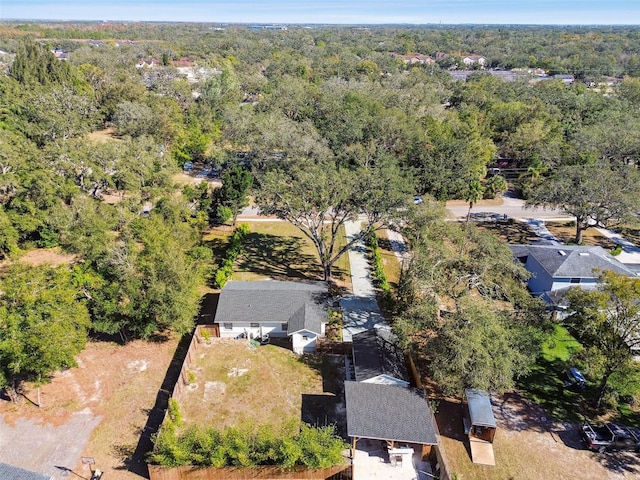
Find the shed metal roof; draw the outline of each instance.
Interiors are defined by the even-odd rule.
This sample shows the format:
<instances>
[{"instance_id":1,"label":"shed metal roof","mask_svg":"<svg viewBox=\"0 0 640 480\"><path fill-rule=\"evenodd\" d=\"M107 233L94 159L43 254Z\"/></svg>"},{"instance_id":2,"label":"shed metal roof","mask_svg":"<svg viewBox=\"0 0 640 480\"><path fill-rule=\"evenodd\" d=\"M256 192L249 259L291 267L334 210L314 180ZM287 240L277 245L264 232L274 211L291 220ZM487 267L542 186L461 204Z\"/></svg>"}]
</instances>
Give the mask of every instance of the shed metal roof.
<instances>
[{"instance_id":1,"label":"shed metal roof","mask_svg":"<svg viewBox=\"0 0 640 480\"><path fill-rule=\"evenodd\" d=\"M428 403L420 390L380 384L345 381L345 392L347 416L347 433L349 437L387 440L428 445L437 445L436 428L434 418Z\"/></svg>"},{"instance_id":2,"label":"shed metal roof","mask_svg":"<svg viewBox=\"0 0 640 480\"><path fill-rule=\"evenodd\" d=\"M472 425L490 427L497 427L491 404L489 395L485 392L475 389L467 389L465 393L467 400L471 423Z\"/></svg>"}]
</instances>

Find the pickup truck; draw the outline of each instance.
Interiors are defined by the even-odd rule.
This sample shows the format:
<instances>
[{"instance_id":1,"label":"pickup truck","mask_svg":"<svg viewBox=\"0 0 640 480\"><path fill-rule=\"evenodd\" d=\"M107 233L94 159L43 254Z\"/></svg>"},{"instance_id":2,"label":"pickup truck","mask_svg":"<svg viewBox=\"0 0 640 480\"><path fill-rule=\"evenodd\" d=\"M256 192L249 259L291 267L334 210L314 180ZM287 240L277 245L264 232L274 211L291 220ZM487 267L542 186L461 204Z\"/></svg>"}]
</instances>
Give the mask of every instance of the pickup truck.
<instances>
[{"instance_id":1,"label":"pickup truck","mask_svg":"<svg viewBox=\"0 0 640 480\"><path fill-rule=\"evenodd\" d=\"M596 426L586 423L582 426L581 435L582 441L592 450L602 453L606 451L625 450L640 451L640 429L633 427L629 427L619 424L610 423L600 426Z\"/></svg>"}]
</instances>

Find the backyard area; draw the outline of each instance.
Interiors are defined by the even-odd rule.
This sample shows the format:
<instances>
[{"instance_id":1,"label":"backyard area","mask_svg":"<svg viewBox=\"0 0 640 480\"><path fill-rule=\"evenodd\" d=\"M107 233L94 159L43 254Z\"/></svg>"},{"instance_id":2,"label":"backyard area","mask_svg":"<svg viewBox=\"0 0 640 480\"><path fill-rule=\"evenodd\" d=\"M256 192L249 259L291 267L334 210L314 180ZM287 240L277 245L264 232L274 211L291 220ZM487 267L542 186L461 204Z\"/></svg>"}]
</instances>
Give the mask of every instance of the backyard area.
<instances>
[{"instance_id":1,"label":"backyard area","mask_svg":"<svg viewBox=\"0 0 640 480\"><path fill-rule=\"evenodd\" d=\"M147 472L143 456L144 442L149 440L148 421L154 409L158 392L162 388L179 343L179 338L157 339L153 342L133 341L123 346L110 342L91 342L77 358L78 366L55 374L51 381L40 388L40 394L35 386L28 384L24 396L29 399L18 405L0 400L0 461L50 475L56 479L71 478L77 475L88 477L89 466L81 463L81 456L94 458L96 467L105 472L104 478L121 479L138 479ZM40 407L34 405L40 397Z\"/></svg>"},{"instance_id":2,"label":"backyard area","mask_svg":"<svg viewBox=\"0 0 640 480\"><path fill-rule=\"evenodd\" d=\"M243 340L215 338L211 340L211 345L203 346L197 350L189 370L190 383L177 398L186 426L195 423L220 429L249 423L253 425L261 424L282 425L293 420L303 419L311 423L332 423L341 419L335 417L342 401L337 381L342 378L340 364L331 361L332 357L299 356L287 349L274 345L259 345Z\"/></svg>"}]
</instances>

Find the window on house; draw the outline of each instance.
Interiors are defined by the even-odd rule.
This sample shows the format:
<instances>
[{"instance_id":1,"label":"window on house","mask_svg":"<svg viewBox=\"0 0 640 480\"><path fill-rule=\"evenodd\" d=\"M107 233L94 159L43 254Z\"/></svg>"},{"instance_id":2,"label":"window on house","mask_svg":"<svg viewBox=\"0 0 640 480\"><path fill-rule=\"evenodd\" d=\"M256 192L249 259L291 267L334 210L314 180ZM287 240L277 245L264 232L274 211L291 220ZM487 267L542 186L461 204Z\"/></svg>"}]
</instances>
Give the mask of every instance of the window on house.
<instances>
[{"instance_id":1,"label":"window on house","mask_svg":"<svg viewBox=\"0 0 640 480\"><path fill-rule=\"evenodd\" d=\"M281 323L281 330L286 331L288 330L288 323Z\"/></svg>"},{"instance_id":2,"label":"window on house","mask_svg":"<svg viewBox=\"0 0 640 480\"><path fill-rule=\"evenodd\" d=\"M250 324L251 328L259 328L260 324L256 322L253 322Z\"/></svg>"},{"instance_id":3,"label":"window on house","mask_svg":"<svg viewBox=\"0 0 640 480\"><path fill-rule=\"evenodd\" d=\"M233 328L233 323L223 323L223 329L226 330L232 330Z\"/></svg>"},{"instance_id":4,"label":"window on house","mask_svg":"<svg viewBox=\"0 0 640 480\"><path fill-rule=\"evenodd\" d=\"M570 281L571 284L579 284L580 282L580 278L571 278Z\"/></svg>"},{"instance_id":5,"label":"window on house","mask_svg":"<svg viewBox=\"0 0 640 480\"><path fill-rule=\"evenodd\" d=\"M308 341L308 337L307 335L303 335L302 338L303 341Z\"/></svg>"}]
</instances>

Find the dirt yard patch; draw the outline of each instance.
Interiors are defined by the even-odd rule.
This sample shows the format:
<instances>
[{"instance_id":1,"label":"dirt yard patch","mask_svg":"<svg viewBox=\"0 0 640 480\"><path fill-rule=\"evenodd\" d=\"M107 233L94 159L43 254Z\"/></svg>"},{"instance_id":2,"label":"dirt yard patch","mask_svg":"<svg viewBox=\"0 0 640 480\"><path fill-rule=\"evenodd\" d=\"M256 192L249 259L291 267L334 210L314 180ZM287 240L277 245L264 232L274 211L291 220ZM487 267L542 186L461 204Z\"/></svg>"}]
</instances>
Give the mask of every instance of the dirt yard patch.
<instances>
[{"instance_id":1,"label":"dirt yard patch","mask_svg":"<svg viewBox=\"0 0 640 480\"><path fill-rule=\"evenodd\" d=\"M498 426L494 444L496 467L476 465L471 462L469 451L462 424L463 407L458 401L449 399L441 401L436 415L446 455L452 467L452 471L462 480L535 480L544 479L583 480L612 480L637 478L640 474L640 460L637 455L630 453L599 454L586 450L580 443L578 425L551 421L542 410L519 395L514 393L493 399L493 410Z\"/></svg>"},{"instance_id":2,"label":"dirt yard patch","mask_svg":"<svg viewBox=\"0 0 640 480\"><path fill-rule=\"evenodd\" d=\"M70 264L77 260L77 255L64 253L58 246L53 248L39 249L34 249L29 251L19 258L21 262L26 263L32 266L49 265L54 267L66 264Z\"/></svg>"},{"instance_id":3,"label":"dirt yard patch","mask_svg":"<svg viewBox=\"0 0 640 480\"><path fill-rule=\"evenodd\" d=\"M174 338L165 341L153 342L135 341L123 346L108 342L92 342L77 358L78 366L55 375L51 382L43 386L40 392L41 408L26 401L18 406L6 401L0 401L0 460L31 470L46 473L57 479L75 476L56 467L67 467L80 476L88 477L88 466L81 464L81 456L87 456L95 458L95 466L105 472L104 478L123 480L141 478L139 474L128 471L126 465L141 441L141 436L178 344L178 339ZM37 403L37 390L32 386L27 388L26 397ZM142 463L134 467L139 473L147 469Z\"/></svg>"},{"instance_id":4,"label":"dirt yard patch","mask_svg":"<svg viewBox=\"0 0 640 480\"><path fill-rule=\"evenodd\" d=\"M497 221L493 222L477 222L476 225L481 230L492 232L508 244L530 244L540 241L540 237L535 234L527 224L521 222L509 221Z\"/></svg>"},{"instance_id":5,"label":"dirt yard patch","mask_svg":"<svg viewBox=\"0 0 640 480\"><path fill-rule=\"evenodd\" d=\"M100 130L92 132L87 135L87 139L93 142L98 143L106 143L112 141L120 141L120 139L115 136L116 132L115 128L111 127Z\"/></svg>"},{"instance_id":6,"label":"dirt yard patch","mask_svg":"<svg viewBox=\"0 0 640 480\"><path fill-rule=\"evenodd\" d=\"M182 390L178 400L186 425L197 423L220 429L245 423L278 425L300 418L305 396L326 396L328 401L336 397L323 390L323 376L322 365L314 362L312 357L301 357L286 349L275 345L253 346L245 340L215 338L209 347L202 345L195 353L188 375L192 383Z\"/></svg>"},{"instance_id":7,"label":"dirt yard patch","mask_svg":"<svg viewBox=\"0 0 640 480\"><path fill-rule=\"evenodd\" d=\"M479 201L474 203L474 207L487 206L496 206L503 205L503 201L502 197L498 197L493 199L483 199ZM446 207L455 206L468 206L469 202L462 200L450 200L446 202Z\"/></svg>"},{"instance_id":8,"label":"dirt yard patch","mask_svg":"<svg viewBox=\"0 0 640 480\"><path fill-rule=\"evenodd\" d=\"M573 244L575 239L576 227L569 223L546 222L546 227L557 239L566 244ZM606 250L610 250L616 247L615 242L603 235L594 228L588 228L583 231L582 244L592 246L601 246Z\"/></svg>"}]
</instances>

